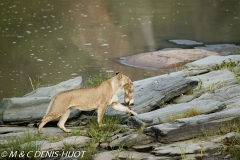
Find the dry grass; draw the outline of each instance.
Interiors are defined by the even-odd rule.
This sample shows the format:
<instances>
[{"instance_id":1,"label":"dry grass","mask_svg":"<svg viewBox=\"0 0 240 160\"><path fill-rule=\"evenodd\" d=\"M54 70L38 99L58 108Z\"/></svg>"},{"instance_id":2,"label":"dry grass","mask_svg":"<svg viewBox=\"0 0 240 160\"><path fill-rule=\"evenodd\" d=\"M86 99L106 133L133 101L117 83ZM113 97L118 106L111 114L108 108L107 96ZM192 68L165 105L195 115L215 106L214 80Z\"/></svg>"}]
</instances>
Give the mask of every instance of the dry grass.
<instances>
[{"instance_id":1,"label":"dry grass","mask_svg":"<svg viewBox=\"0 0 240 160\"><path fill-rule=\"evenodd\" d=\"M177 114L169 116L168 117L168 122L171 122L177 119L185 118L192 117L198 115L202 114L201 113L201 111L200 110L195 108L192 108L182 114Z\"/></svg>"}]
</instances>

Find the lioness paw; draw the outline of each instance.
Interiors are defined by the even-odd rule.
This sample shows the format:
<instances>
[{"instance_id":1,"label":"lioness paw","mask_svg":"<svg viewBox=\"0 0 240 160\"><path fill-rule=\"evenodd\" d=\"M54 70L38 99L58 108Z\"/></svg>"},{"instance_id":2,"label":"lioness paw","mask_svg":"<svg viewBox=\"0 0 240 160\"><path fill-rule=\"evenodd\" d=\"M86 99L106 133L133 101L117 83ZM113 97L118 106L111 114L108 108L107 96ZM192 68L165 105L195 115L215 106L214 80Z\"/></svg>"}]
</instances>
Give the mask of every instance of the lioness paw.
<instances>
[{"instance_id":1,"label":"lioness paw","mask_svg":"<svg viewBox=\"0 0 240 160\"><path fill-rule=\"evenodd\" d=\"M132 111L131 114L135 115L133 116L138 115L137 113Z\"/></svg>"},{"instance_id":2,"label":"lioness paw","mask_svg":"<svg viewBox=\"0 0 240 160\"><path fill-rule=\"evenodd\" d=\"M72 132L71 131L71 129L65 129L64 131L68 133Z\"/></svg>"},{"instance_id":3,"label":"lioness paw","mask_svg":"<svg viewBox=\"0 0 240 160\"><path fill-rule=\"evenodd\" d=\"M99 124L100 127L104 127L108 125L105 124Z\"/></svg>"}]
</instances>

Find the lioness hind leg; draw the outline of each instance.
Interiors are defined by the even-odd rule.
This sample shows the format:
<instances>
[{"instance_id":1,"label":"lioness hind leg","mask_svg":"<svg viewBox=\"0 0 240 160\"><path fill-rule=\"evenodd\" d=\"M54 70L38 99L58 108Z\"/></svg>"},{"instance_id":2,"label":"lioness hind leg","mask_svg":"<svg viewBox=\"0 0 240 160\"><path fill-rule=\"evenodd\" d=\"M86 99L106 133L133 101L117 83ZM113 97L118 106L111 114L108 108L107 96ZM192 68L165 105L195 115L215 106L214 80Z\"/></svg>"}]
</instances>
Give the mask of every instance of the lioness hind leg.
<instances>
[{"instance_id":1,"label":"lioness hind leg","mask_svg":"<svg viewBox=\"0 0 240 160\"><path fill-rule=\"evenodd\" d=\"M61 117L57 125L59 125L57 126L65 132L71 132L71 130L70 129L66 129L64 125L68 118L71 112L71 109L69 109L65 111Z\"/></svg>"},{"instance_id":2,"label":"lioness hind leg","mask_svg":"<svg viewBox=\"0 0 240 160\"><path fill-rule=\"evenodd\" d=\"M50 121L55 119L59 117L59 116L54 115L56 114L51 114L51 113L43 117L43 120L42 118L41 122L38 127L38 133L42 133L42 129L44 125Z\"/></svg>"},{"instance_id":3,"label":"lioness hind leg","mask_svg":"<svg viewBox=\"0 0 240 160\"><path fill-rule=\"evenodd\" d=\"M98 123L100 127L106 126L106 124L102 124L102 120L105 112L106 111L106 107L99 107L98 110Z\"/></svg>"},{"instance_id":4,"label":"lioness hind leg","mask_svg":"<svg viewBox=\"0 0 240 160\"><path fill-rule=\"evenodd\" d=\"M135 115L137 115L137 113L124 106L118 102L114 102L116 103L112 103L110 107L116 110L121 111Z\"/></svg>"}]
</instances>

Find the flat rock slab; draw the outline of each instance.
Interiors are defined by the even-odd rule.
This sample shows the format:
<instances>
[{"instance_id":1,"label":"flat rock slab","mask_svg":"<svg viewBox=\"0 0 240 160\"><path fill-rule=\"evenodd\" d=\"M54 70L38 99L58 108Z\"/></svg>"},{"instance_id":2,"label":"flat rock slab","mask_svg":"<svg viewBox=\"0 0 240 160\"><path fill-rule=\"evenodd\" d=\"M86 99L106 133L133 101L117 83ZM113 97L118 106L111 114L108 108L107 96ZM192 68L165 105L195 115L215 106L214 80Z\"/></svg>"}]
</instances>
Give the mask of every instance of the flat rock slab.
<instances>
[{"instance_id":1,"label":"flat rock slab","mask_svg":"<svg viewBox=\"0 0 240 160\"><path fill-rule=\"evenodd\" d=\"M163 145L159 147L155 147L153 151L151 153L158 157L155 158L157 159L163 156L173 157L175 156L179 156L183 154L186 156L190 155L193 156L193 159L196 159L196 157L206 156L210 156L217 153L223 149L224 147L222 143L222 140L227 139L234 137L238 137L240 135L239 134L235 132L232 132L225 135L217 136L212 136L207 138L209 139L204 141L196 140L190 140Z\"/></svg>"},{"instance_id":2,"label":"flat rock slab","mask_svg":"<svg viewBox=\"0 0 240 160\"><path fill-rule=\"evenodd\" d=\"M234 85L227 86L219 89L217 89L210 93L202 95L202 96L194 100L194 101L209 100L213 100L221 102L224 102L226 104L227 108L238 107L240 108L240 85L238 84Z\"/></svg>"},{"instance_id":3,"label":"flat rock slab","mask_svg":"<svg viewBox=\"0 0 240 160\"><path fill-rule=\"evenodd\" d=\"M162 50L154 52L143 53L126 57L122 57L120 61L123 64L135 67L153 69L158 69L156 70L164 69L175 68L187 63L198 60L211 55L218 56L219 54L217 53L204 50L196 49L178 49L174 50Z\"/></svg>"},{"instance_id":4,"label":"flat rock slab","mask_svg":"<svg viewBox=\"0 0 240 160\"><path fill-rule=\"evenodd\" d=\"M187 64L182 67L193 68L191 67L200 68L211 68L215 65L217 64L220 65L223 61L228 62L230 58L233 62L240 61L240 55L230 55L228 56L209 56L202 59L197 60L193 62Z\"/></svg>"},{"instance_id":5,"label":"flat rock slab","mask_svg":"<svg viewBox=\"0 0 240 160\"><path fill-rule=\"evenodd\" d=\"M219 112L206 115L201 115L188 118L180 119L177 120L171 123L168 123L152 126L145 129L144 133L156 136L159 141L163 143L167 143L174 142L182 140L186 140L195 137L203 135L208 131L214 132L218 130L225 125L240 117L240 108L232 108L234 109L224 110Z\"/></svg>"},{"instance_id":6,"label":"flat rock slab","mask_svg":"<svg viewBox=\"0 0 240 160\"><path fill-rule=\"evenodd\" d=\"M0 114L0 123L5 123L18 124L32 122L39 122L45 114L48 105L52 97L53 96L59 92L72 89L77 89L81 87L82 80L81 76L76 78L72 79L62 82L54 86L48 87L43 87L36 90L28 94L21 98L4 98L0 103L0 112L2 112L2 114ZM80 111L72 111L70 118L76 117L79 116Z\"/></svg>"},{"instance_id":7,"label":"flat rock slab","mask_svg":"<svg viewBox=\"0 0 240 160\"><path fill-rule=\"evenodd\" d=\"M221 55L225 56L232 53L238 52L240 50L240 46L238 46L234 44L218 44L214 45L206 45L202 47L193 47L197 49L205 50L213 52L216 52L220 54Z\"/></svg>"},{"instance_id":8,"label":"flat rock slab","mask_svg":"<svg viewBox=\"0 0 240 160\"><path fill-rule=\"evenodd\" d=\"M151 153L155 154L157 156L167 156L167 155L171 156L175 156L180 155L184 153L185 154L199 154L199 155L204 152L204 154L208 153L217 152L220 148L221 150L222 145L220 143L216 143L212 142L203 141L201 142L193 142L189 144L187 142L183 142L171 144L166 146L159 147L154 149Z\"/></svg>"},{"instance_id":9,"label":"flat rock slab","mask_svg":"<svg viewBox=\"0 0 240 160\"><path fill-rule=\"evenodd\" d=\"M182 77L181 76L163 75L164 76L159 76L156 78L149 79L134 83L134 106L132 106L132 110L138 113L143 113L151 111L158 107L165 102L170 100L175 97L180 95L196 87L197 85L197 81L190 80ZM124 113L112 109L108 109L106 113L108 115L124 115Z\"/></svg>"},{"instance_id":10,"label":"flat rock slab","mask_svg":"<svg viewBox=\"0 0 240 160\"><path fill-rule=\"evenodd\" d=\"M125 160L125 159L138 160L145 159L145 158L150 156L150 153L144 153L132 151L123 151L119 152L118 150L114 150L112 151L108 151L99 153L93 156L93 160L112 160L116 158L118 159Z\"/></svg>"},{"instance_id":11,"label":"flat rock slab","mask_svg":"<svg viewBox=\"0 0 240 160\"><path fill-rule=\"evenodd\" d=\"M198 100L200 101L195 101L187 103L183 103L179 104L169 105L166 107L162 108L146 113L145 113L130 117L127 120L127 125L131 128L139 128L144 125L145 126L150 126L154 125L168 122L169 118L176 116L176 115L181 117L182 115L192 109L196 109L198 111L202 114L204 114L216 112L224 109L227 106L223 103L218 101L210 100Z\"/></svg>"},{"instance_id":12,"label":"flat rock slab","mask_svg":"<svg viewBox=\"0 0 240 160\"><path fill-rule=\"evenodd\" d=\"M44 143L41 148L41 151L49 151L58 150L62 150L66 144L71 145L73 145L79 148L83 147L88 145L88 141L89 142L91 138L83 136L72 136L70 137L64 138L64 139L58 142L52 143Z\"/></svg>"},{"instance_id":13,"label":"flat rock slab","mask_svg":"<svg viewBox=\"0 0 240 160\"><path fill-rule=\"evenodd\" d=\"M200 45L205 44L203 42L199 42L191 40L181 39L177 39L179 40L169 40L169 41L177 44L186 45Z\"/></svg>"},{"instance_id":14,"label":"flat rock slab","mask_svg":"<svg viewBox=\"0 0 240 160\"><path fill-rule=\"evenodd\" d=\"M205 74L189 77L187 78L189 79L197 81L199 81L198 86L198 87L194 89L195 94L199 97L199 95L204 94L202 93L210 92L216 89L231 85L238 84L238 81L234 74L234 73L231 72L227 70L216 70L218 71L213 71Z\"/></svg>"},{"instance_id":15,"label":"flat rock slab","mask_svg":"<svg viewBox=\"0 0 240 160\"><path fill-rule=\"evenodd\" d=\"M34 131L35 129L36 128L22 127L0 127L0 134L14 133L19 132Z\"/></svg>"},{"instance_id":16,"label":"flat rock slab","mask_svg":"<svg viewBox=\"0 0 240 160\"><path fill-rule=\"evenodd\" d=\"M1 132L0 135L0 140L3 139L5 139L11 137L15 137L23 135L27 133L34 134L38 134L37 128L21 127L0 127ZM49 134L63 133L63 131L57 127L44 127L43 130L43 134L46 134L51 135Z\"/></svg>"},{"instance_id":17,"label":"flat rock slab","mask_svg":"<svg viewBox=\"0 0 240 160\"><path fill-rule=\"evenodd\" d=\"M119 146L124 145L124 147L131 147L135 145L143 145L148 144L156 140L150 136L148 136L144 134L129 134L131 135L124 136L112 141L109 145L109 146L114 147L115 147Z\"/></svg>"},{"instance_id":18,"label":"flat rock slab","mask_svg":"<svg viewBox=\"0 0 240 160\"><path fill-rule=\"evenodd\" d=\"M27 134L35 135L39 134L38 133L36 128L22 127L0 127L0 132L1 130L0 137L0 144L9 144L11 141L8 140L13 138L11 137L21 137ZM55 127L45 127L44 129L43 127L44 134L49 135L54 135L58 133L62 133L64 132L60 129Z\"/></svg>"},{"instance_id":19,"label":"flat rock slab","mask_svg":"<svg viewBox=\"0 0 240 160\"><path fill-rule=\"evenodd\" d=\"M131 148L133 149L140 152L144 152L148 153L154 149L152 148L157 148L155 147L160 146L163 144L158 142L152 142L154 143L150 143L145 145L135 145Z\"/></svg>"}]
</instances>

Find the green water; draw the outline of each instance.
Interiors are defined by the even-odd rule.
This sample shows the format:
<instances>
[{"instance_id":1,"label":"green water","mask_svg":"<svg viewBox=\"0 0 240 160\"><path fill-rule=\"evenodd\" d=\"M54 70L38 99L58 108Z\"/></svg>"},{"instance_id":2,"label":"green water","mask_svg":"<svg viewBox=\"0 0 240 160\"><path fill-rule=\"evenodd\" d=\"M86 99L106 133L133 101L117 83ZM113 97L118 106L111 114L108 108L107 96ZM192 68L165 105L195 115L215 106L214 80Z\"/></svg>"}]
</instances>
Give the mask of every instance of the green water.
<instances>
[{"instance_id":1,"label":"green water","mask_svg":"<svg viewBox=\"0 0 240 160\"><path fill-rule=\"evenodd\" d=\"M7 97L20 96L32 89L29 76L34 84L40 83L44 85L54 84L77 76L82 76L84 80L95 74L102 73L112 73L119 71L129 76L133 80L137 80L161 74L164 72L139 69L132 67L125 66L119 63L119 58L124 56L174 47L188 48L194 46L178 45L168 41L174 39L187 39L202 42L205 44L220 44L225 43L240 44L240 33L239 29L240 25L240 0L130 0L108 0L94 1L78 0L79 1L70 0L0 0L0 7L0 100Z\"/></svg>"}]
</instances>

